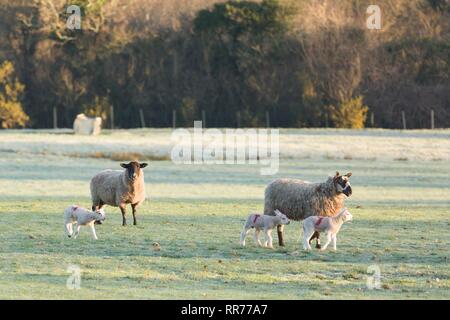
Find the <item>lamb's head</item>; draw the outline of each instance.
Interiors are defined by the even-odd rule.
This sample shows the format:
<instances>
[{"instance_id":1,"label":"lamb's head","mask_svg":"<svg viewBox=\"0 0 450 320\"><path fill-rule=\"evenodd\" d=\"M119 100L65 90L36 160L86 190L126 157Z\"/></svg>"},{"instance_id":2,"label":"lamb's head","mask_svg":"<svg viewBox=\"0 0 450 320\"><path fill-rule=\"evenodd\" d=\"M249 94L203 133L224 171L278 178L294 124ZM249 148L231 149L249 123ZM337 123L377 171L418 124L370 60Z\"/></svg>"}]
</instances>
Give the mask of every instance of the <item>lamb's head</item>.
<instances>
[{"instance_id":1,"label":"lamb's head","mask_svg":"<svg viewBox=\"0 0 450 320\"><path fill-rule=\"evenodd\" d=\"M276 218L277 216L280 220L280 224L285 225L291 224L290 223L290 221L288 217L284 214L278 210L276 210L274 211Z\"/></svg>"},{"instance_id":2,"label":"lamb's head","mask_svg":"<svg viewBox=\"0 0 450 320\"><path fill-rule=\"evenodd\" d=\"M340 175L337 171L336 174L333 178L333 182L335 186L337 193L342 193L346 195L348 197L352 195L352 188L350 184L349 179L351 177L352 173L350 172L345 175Z\"/></svg>"},{"instance_id":3,"label":"lamb's head","mask_svg":"<svg viewBox=\"0 0 450 320\"><path fill-rule=\"evenodd\" d=\"M97 216L96 221L98 224L102 224L103 222L106 218L105 212L104 209L100 209L95 211L96 215Z\"/></svg>"},{"instance_id":4,"label":"lamb's head","mask_svg":"<svg viewBox=\"0 0 450 320\"><path fill-rule=\"evenodd\" d=\"M348 208L344 208L342 213L343 217L343 221L345 222L354 220L353 219L352 214L346 209Z\"/></svg>"},{"instance_id":5,"label":"lamb's head","mask_svg":"<svg viewBox=\"0 0 450 320\"><path fill-rule=\"evenodd\" d=\"M138 178L142 175L142 169L146 167L147 165L147 163L140 163L136 161L132 161L127 164L123 163L119 164L122 165L120 166L126 169L127 177L132 181L133 181Z\"/></svg>"}]
</instances>

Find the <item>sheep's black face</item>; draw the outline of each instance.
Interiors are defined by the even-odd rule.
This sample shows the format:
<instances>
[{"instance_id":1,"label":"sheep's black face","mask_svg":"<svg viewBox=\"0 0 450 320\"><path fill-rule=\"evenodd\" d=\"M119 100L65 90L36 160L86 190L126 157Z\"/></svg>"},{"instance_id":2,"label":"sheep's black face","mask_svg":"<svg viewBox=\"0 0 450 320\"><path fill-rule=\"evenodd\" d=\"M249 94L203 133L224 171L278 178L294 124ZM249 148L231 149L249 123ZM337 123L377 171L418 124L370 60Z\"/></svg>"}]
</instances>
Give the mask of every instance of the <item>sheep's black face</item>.
<instances>
[{"instance_id":1,"label":"sheep's black face","mask_svg":"<svg viewBox=\"0 0 450 320\"><path fill-rule=\"evenodd\" d=\"M127 174L129 179L132 181L133 181L140 176L141 170L141 169L146 167L147 165L147 163L143 163L141 164L135 161L133 161L127 164L122 163L121 166L126 169Z\"/></svg>"},{"instance_id":2,"label":"sheep's black face","mask_svg":"<svg viewBox=\"0 0 450 320\"><path fill-rule=\"evenodd\" d=\"M352 195L352 188L350 184L349 179L352 174L353 173L347 173L346 175L342 176L337 172L336 171L336 175L333 180L334 180L335 186L338 193L342 193L349 197Z\"/></svg>"}]
</instances>

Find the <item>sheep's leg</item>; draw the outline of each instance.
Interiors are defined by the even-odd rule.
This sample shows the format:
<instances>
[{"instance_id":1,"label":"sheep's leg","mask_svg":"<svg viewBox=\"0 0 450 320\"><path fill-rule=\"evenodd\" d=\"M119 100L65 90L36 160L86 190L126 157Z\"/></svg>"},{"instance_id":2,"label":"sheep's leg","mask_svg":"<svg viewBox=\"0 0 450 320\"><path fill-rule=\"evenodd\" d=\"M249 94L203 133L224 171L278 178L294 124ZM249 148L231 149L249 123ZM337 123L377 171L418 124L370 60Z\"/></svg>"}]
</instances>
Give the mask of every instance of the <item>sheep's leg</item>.
<instances>
[{"instance_id":1,"label":"sheep's leg","mask_svg":"<svg viewBox=\"0 0 450 320\"><path fill-rule=\"evenodd\" d=\"M321 248L320 240L320 236L319 232L315 231L315 232L313 236L316 240L316 244L315 248L320 250Z\"/></svg>"},{"instance_id":2,"label":"sheep's leg","mask_svg":"<svg viewBox=\"0 0 450 320\"><path fill-rule=\"evenodd\" d=\"M277 228L278 238L279 246L285 246L283 236L284 238L283 234L284 230L284 225L278 225Z\"/></svg>"},{"instance_id":3,"label":"sheep's leg","mask_svg":"<svg viewBox=\"0 0 450 320\"><path fill-rule=\"evenodd\" d=\"M105 203L101 200L100 199L97 203L93 203L92 207L92 211L94 211L94 212L101 209L104 205Z\"/></svg>"},{"instance_id":4,"label":"sheep's leg","mask_svg":"<svg viewBox=\"0 0 450 320\"><path fill-rule=\"evenodd\" d=\"M334 252L335 251L337 250L337 236L335 233L332 237L332 243Z\"/></svg>"},{"instance_id":5,"label":"sheep's leg","mask_svg":"<svg viewBox=\"0 0 450 320\"><path fill-rule=\"evenodd\" d=\"M243 231L241 232L240 239L240 243L244 248L245 246L245 241L246 237L248 234L250 230L251 229L248 229L244 227Z\"/></svg>"},{"instance_id":6,"label":"sheep's leg","mask_svg":"<svg viewBox=\"0 0 450 320\"><path fill-rule=\"evenodd\" d=\"M133 225L137 225L136 215L137 211L136 208L138 204L133 204L131 205L132 207L133 221Z\"/></svg>"},{"instance_id":7,"label":"sheep's leg","mask_svg":"<svg viewBox=\"0 0 450 320\"><path fill-rule=\"evenodd\" d=\"M256 245L261 246L262 246L262 244L259 239L259 234L260 230L256 229L255 228L254 238Z\"/></svg>"},{"instance_id":8,"label":"sheep's leg","mask_svg":"<svg viewBox=\"0 0 450 320\"><path fill-rule=\"evenodd\" d=\"M123 222L122 223L123 226L126 226L126 204L123 204L123 203L119 205L120 210L121 210Z\"/></svg>"},{"instance_id":9,"label":"sheep's leg","mask_svg":"<svg viewBox=\"0 0 450 320\"><path fill-rule=\"evenodd\" d=\"M316 231L315 231L309 240L309 244L311 244L312 240L316 239L316 246L314 246L318 249L322 248L321 247L320 242L320 234Z\"/></svg>"},{"instance_id":10,"label":"sheep's leg","mask_svg":"<svg viewBox=\"0 0 450 320\"><path fill-rule=\"evenodd\" d=\"M332 239L331 233L329 232L327 232L327 240L325 244L320 250L322 251L326 250L326 249L330 243Z\"/></svg>"},{"instance_id":11,"label":"sheep's leg","mask_svg":"<svg viewBox=\"0 0 450 320\"><path fill-rule=\"evenodd\" d=\"M98 205L93 204L92 208L92 212L93 210L94 212L101 209L105 204L102 200L99 200L97 204ZM97 221L93 222L96 224L103 224L103 222L95 220Z\"/></svg>"},{"instance_id":12,"label":"sheep's leg","mask_svg":"<svg viewBox=\"0 0 450 320\"><path fill-rule=\"evenodd\" d=\"M317 233L316 242L316 246L314 246L318 249L321 249L320 237L319 233Z\"/></svg>"}]
</instances>

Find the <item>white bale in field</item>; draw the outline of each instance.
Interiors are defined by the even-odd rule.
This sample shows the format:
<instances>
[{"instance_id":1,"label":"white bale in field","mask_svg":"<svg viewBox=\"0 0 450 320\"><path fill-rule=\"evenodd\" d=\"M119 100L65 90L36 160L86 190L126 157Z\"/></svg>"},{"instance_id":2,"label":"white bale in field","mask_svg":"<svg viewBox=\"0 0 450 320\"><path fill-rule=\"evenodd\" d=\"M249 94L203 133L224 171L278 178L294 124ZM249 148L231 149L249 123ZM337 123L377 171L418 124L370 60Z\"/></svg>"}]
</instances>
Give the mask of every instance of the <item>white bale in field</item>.
<instances>
[{"instance_id":1,"label":"white bale in field","mask_svg":"<svg viewBox=\"0 0 450 320\"><path fill-rule=\"evenodd\" d=\"M78 114L74 122L73 129L74 127L74 133L76 134L87 135L96 135L100 134L101 130L102 120L100 117L91 118L82 113L83 114Z\"/></svg>"}]
</instances>

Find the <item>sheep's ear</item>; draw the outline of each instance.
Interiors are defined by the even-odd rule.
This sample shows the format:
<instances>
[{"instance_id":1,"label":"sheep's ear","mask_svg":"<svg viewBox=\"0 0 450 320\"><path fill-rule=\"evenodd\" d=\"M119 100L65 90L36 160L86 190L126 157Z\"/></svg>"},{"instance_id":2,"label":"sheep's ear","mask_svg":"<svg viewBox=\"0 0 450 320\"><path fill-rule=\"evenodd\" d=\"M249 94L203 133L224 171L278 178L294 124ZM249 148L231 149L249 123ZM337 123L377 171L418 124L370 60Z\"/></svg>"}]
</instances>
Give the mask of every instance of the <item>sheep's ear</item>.
<instances>
[{"instance_id":1,"label":"sheep's ear","mask_svg":"<svg viewBox=\"0 0 450 320\"><path fill-rule=\"evenodd\" d=\"M119 165L123 168L127 168L130 166L128 164L122 163Z\"/></svg>"},{"instance_id":2,"label":"sheep's ear","mask_svg":"<svg viewBox=\"0 0 450 320\"><path fill-rule=\"evenodd\" d=\"M344 176L351 177L352 175L352 173L350 172L348 173Z\"/></svg>"},{"instance_id":3,"label":"sheep's ear","mask_svg":"<svg viewBox=\"0 0 450 320\"><path fill-rule=\"evenodd\" d=\"M140 168L144 168L148 166L148 164L146 163L141 163L140 166Z\"/></svg>"},{"instance_id":4,"label":"sheep's ear","mask_svg":"<svg viewBox=\"0 0 450 320\"><path fill-rule=\"evenodd\" d=\"M338 180L336 179L340 177L340 173L337 171L336 170L336 174L333 178L334 181Z\"/></svg>"}]
</instances>

